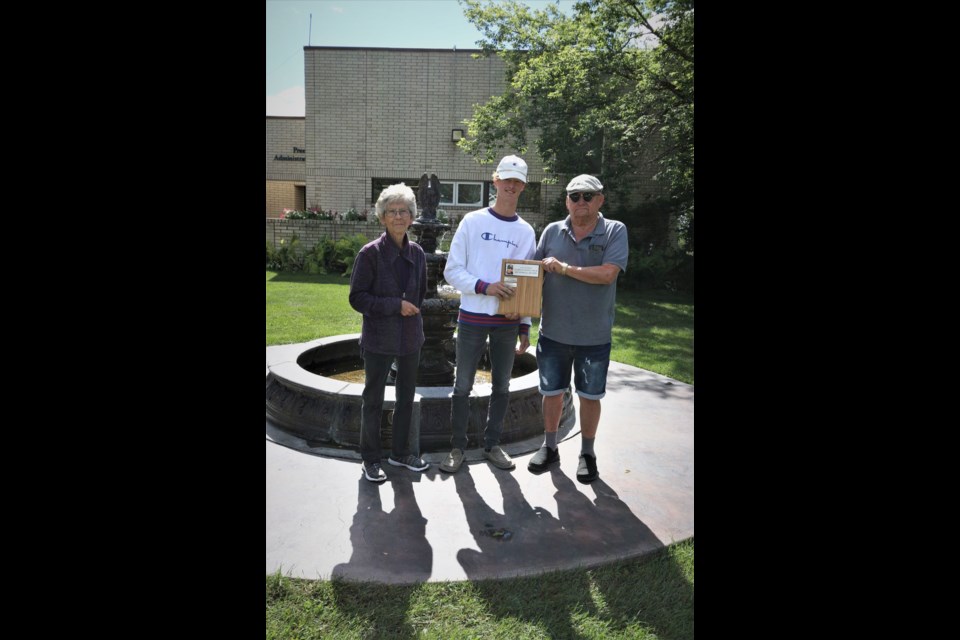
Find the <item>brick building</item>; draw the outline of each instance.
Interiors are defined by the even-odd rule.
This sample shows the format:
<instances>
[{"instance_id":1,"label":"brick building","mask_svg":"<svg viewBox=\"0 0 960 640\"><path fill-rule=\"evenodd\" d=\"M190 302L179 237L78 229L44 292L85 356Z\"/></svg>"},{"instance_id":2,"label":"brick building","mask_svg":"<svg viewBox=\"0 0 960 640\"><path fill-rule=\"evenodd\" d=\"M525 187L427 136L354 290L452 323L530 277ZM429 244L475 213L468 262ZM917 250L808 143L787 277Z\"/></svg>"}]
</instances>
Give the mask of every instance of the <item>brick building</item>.
<instances>
[{"instance_id":1,"label":"brick building","mask_svg":"<svg viewBox=\"0 0 960 640\"><path fill-rule=\"evenodd\" d=\"M305 47L305 118L267 116L266 173L266 217L280 217L283 208L317 207L340 212L372 210L381 188L402 180L415 189L422 173L437 174L443 186L440 208L455 217L489 203L492 188L491 177L497 163L482 164L458 149L454 140L467 131L463 121L471 116L473 104L484 103L505 89L504 63L497 57L471 57L480 50ZM532 149L522 155L529 165L528 183L518 211L534 225L544 222L549 202L559 198L564 184L544 185L543 163ZM506 148L501 155L516 152ZM641 184L641 192L651 189Z\"/></svg>"},{"instance_id":2,"label":"brick building","mask_svg":"<svg viewBox=\"0 0 960 640\"><path fill-rule=\"evenodd\" d=\"M267 170L266 193L266 217L279 217L284 208L302 210L306 208L305 156L305 117L288 117L266 116L266 164Z\"/></svg>"}]
</instances>

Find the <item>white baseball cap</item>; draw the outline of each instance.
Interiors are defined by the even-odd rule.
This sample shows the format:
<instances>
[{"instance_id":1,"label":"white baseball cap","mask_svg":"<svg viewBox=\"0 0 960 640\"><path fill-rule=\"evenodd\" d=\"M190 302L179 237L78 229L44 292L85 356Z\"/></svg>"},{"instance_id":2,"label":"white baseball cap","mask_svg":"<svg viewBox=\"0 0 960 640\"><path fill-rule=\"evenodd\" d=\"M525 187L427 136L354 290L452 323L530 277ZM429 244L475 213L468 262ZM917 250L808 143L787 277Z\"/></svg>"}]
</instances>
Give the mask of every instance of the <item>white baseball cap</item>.
<instances>
[{"instance_id":1,"label":"white baseball cap","mask_svg":"<svg viewBox=\"0 0 960 640\"><path fill-rule=\"evenodd\" d=\"M501 160L496 171L500 179L504 180L513 178L527 183L527 172L528 168L526 162L521 158L515 155L508 155Z\"/></svg>"}]
</instances>

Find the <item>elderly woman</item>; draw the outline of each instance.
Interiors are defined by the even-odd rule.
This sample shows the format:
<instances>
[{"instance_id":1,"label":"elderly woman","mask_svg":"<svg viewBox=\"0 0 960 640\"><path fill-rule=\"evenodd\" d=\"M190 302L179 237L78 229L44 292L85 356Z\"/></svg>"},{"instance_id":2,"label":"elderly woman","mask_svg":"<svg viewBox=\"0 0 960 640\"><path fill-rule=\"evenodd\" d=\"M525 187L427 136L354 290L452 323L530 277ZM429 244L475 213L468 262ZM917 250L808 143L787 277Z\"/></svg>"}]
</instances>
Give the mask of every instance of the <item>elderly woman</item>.
<instances>
[{"instance_id":1,"label":"elderly woman","mask_svg":"<svg viewBox=\"0 0 960 640\"><path fill-rule=\"evenodd\" d=\"M393 361L397 360L396 395L393 422L392 451L388 463L415 471L424 471L429 466L419 457L419 443L408 445L408 439L421 345L425 342L420 308L426 293L426 260L422 247L409 240L406 233L416 215L416 202L413 190L402 182L383 189L376 204L376 214L386 230L379 238L363 246L355 260L351 278L349 302L363 316L360 343L365 372L360 449L365 479L380 483L387 479L380 466L382 454L380 428L385 386Z\"/></svg>"}]
</instances>

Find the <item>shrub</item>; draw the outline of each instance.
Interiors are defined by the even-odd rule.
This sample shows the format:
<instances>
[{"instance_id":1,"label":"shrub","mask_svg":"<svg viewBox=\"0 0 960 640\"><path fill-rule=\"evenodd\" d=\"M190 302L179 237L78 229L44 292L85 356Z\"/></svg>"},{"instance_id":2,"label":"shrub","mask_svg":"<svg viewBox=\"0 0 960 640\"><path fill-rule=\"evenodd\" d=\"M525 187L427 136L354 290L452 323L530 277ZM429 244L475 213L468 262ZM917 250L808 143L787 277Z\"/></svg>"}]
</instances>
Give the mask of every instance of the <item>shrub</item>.
<instances>
[{"instance_id":1,"label":"shrub","mask_svg":"<svg viewBox=\"0 0 960 640\"><path fill-rule=\"evenodd\" d=\"M277 250L272 245L269 241L266 241L266 269L277 271L281 269L280 261Z\"/></svg>"},{"instance_id":2,"label":"shrub","mask_svg":"<svg viewBox=\"0 0 960 640\"><path fill-rule=\"evenodd\" d=\"M300 211L301 210L284 209L281 219L306 219L329 220L335 219L332 211L323 211L318 208L315 207Z\"/></svg>"},{"instance_id":3,"label":"shrub","mask_svg":"<svg viewBox=\"0 0 960 640\"><path fill-rule=\"evenodd\" d=\"M621 283L629 288L646 288L693 291L693 268L692 247L680 247L677 242L676 227L678 213L674 204L666 197L647 201L636 206L615 208L609 217L624 223L628 230L630 252L627 272L621 276Z\"/></svg>"},{"instance_id":4,"label":"shrub","mask_svg":"<svg viewBox=\"0 0 960 640\"><path fill-rule=\"evenodd\" d=\"M355 235L342 238L335 243L334 254L334 264L336 269L348 277L352 274L352 268L356 257L360 249L369 241L361 234L355 234Z\"/></svg>"},{"instance_id":5,"label":"shrub","mask_svg":"<svg viewBox=\"0 0 960 640\"><path fill-rule=\"evenodd\" d=\"M323 273L339 272L335 267L334 263L335 249L335 244L333 240L329 238L323 238L315 245L314 250L317 260L323 269Z\"/></svg>"},{"instance_id":6,"label":"shrub","mask_svg":"<svg viewBox=\"0 0 960 640\"><path fill-rule=\"evenodd\" d=\"M327 274L329 270L326 259L326 247L328 242L332 246L332 241L321 239L314 246L304 257L304 272L311 274Z\"/></svg>"},{"instance_id":7,"label":"shrub","mask_svg":"<svg viewBox=\"0 0 960 640\"><path fill-rule=\"evenodd\" d=\"M335 242L328 238L322 238L308 251L304 252L298 237L295 233L290 240L281 240L278 247L273 247L269 241L266 244L266 269L278 271L301 271L312 274L338 273L350 277L355 258L360 249L369 241L361 234L345 237Z\"/></svg>"},{"instance_id":8,"label":"shrub","mask_svg":"<svg viewBox=\"0 0 960 640\"><path fill-rule=\"evenodd\" d=\"M288 244L285 239L281 239L279 247L272 247L268 241L266 247L266 265L268 269L280 271L298 271L302 269L303 265L303 257L298 237L295 233Z\"/></svg>"},{"instance_id":9,"label":"shrub","mask_svg":"<svg viewBox=\"0 0 960 640\"><path fill-rule=\"evenodd\" d=\"M693 292L693 256L679 249L668 247L659 249L650 243L647 247L631 247L629 255L627 271L621 276L621 281L626 288L666 289L673 291L679 290Z\"/></svg>"}]
</instances>

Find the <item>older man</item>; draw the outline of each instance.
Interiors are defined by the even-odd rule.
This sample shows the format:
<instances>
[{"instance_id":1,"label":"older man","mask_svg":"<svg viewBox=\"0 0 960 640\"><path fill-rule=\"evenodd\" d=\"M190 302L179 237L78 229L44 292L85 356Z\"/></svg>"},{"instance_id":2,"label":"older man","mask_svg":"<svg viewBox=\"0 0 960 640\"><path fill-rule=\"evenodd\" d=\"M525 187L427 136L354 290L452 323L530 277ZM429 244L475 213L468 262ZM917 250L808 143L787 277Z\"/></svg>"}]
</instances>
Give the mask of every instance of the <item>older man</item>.
<instances>
[{"instance_id":1,"label":"older man","mask_svg":"<svg viewBox=\"0 0 960 640\"><path fill-rule=\"evenodd\" d=\"M572 179L566 187L566 206L569 214L565 220L551 223L542 233L534 258L542 260L546 274L544 283L542 315L537 346L537 356L544 417L545 442L528 464L528 471L540 473L559 460L557 437L564 393L569 386L573 368L576 391L579 396L582 445L576 477L582 484L597 480L598 474L594 445L601 412L600 400L604 397L615 313L616 284L619 273L627 268L628 254L627 229L623 223L605 218L600 210L605 201L601 182L593 175L581 174Z\"/></svg>"}]
</instances>

